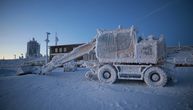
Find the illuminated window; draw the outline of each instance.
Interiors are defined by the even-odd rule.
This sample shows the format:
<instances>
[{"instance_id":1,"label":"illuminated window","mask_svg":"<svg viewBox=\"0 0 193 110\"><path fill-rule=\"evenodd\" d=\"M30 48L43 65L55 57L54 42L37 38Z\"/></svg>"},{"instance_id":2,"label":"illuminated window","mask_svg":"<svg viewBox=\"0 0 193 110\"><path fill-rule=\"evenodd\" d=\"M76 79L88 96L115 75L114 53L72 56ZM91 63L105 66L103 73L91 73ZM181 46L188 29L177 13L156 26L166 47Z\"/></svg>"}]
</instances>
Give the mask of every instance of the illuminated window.
<instances>
[{"instance_id":1,"label":"illuminated window","mask_svg":"<svg viewBox=\"0 0 193 110\"><path fill-rule=\"evenodd\" d=\"M65 48L63 48L64 52L66 52L68 50Z\"/></svg>"},{"instance_id":2,"label":"illuminated window","mask_svg":"<svg viewBox=\"0 0 193 110\"><path fill-rule=\"evenodd\" d=\"M58 48L55 48L55 53L58 53Z\"/></svg>"},{"instance_id":3,"label":"illuminated window","mask_svg":"<svg viewBox=\"0 0 193 110\"><path fill-rule=\"evenodd\" d=\"M59 52L62 53L62 48L59 48Z\"/></svg>"}]
</instances>

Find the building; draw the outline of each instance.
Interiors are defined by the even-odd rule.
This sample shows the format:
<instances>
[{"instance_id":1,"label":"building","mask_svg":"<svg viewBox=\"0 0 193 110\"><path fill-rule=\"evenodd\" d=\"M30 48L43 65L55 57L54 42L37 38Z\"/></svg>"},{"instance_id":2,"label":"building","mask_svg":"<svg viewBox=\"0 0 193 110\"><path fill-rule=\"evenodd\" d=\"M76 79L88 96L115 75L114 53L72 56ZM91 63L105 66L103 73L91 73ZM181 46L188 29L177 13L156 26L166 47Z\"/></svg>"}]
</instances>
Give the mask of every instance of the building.
<instances>
[{"instance_id":1,"label":"building","mask_svg":"<svg viewBox=\"0 0 193 110\"><path fill-rule=\"evenodd\" d=\"M73 49L74 48L79 46L83 44L84 43L80 44L74 44L62 45L50 46L50 60L56 55L60 53L68 53L72 51ZM82 57L81 57L76 60L81 60L84 58Z\"/></svg>"},{"instance_id":2,"label":"building","mask_svg":"<svg viewBox=\"0 0 193 110\"><path fill-rule=\"evenodd\" d=\"M79 46L85 44L83 43L79 44L74 44L62 45L50 46L50 60L56 55L60 53L69 53L70 52L75 48ZM92 51L88 54L86 54L74 60L82 60L86 61L91 60L96 60L95 52L93 51Z\"/></svg>"},{"instance_id":3,"label":"building","mask_svg":"<svg viewBox=\"0 0 193 110\"><path fill-rule=\"evenodd\" d=\"M32 58L41 57L40 50L40 45L34 38L28 42L27 43L27 49L26 58Z\"/></svg>"}]
</instances>

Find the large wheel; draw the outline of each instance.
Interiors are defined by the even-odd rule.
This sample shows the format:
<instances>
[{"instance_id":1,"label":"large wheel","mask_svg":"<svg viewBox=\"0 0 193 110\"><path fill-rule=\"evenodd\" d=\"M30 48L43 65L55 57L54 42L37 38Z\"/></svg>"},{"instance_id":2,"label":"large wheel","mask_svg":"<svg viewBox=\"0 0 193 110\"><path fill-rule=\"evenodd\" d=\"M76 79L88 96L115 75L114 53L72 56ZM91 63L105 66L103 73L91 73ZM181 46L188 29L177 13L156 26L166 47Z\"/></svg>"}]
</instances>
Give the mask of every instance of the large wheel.
<instances>
[{"instance_id":1,"label":"large wheel","mask_svg":"<svg viewBox=\"0 0 193 110\"><path fill-rule=\"evenodd\" d=\"M157 67L150 67L150 68L146 70L144 76L144 80L147 85L151 87L162 87L166 85L167 81L167 75L166 74L161 68Z\"/></svg>"},{"instance_id":2,"label":"large wheel","mask_svg":"<svg viewBox=\"0 0 193 110\"><path fill-rule=\"evenodd\" d=\"M117 74L115 68L114 68L110 65L105 65L101 67L98 72L98 77L99 81L101 81L103 83L110 83L111 84L115 82L117 78Z\"/></svg>"}]
</instances>

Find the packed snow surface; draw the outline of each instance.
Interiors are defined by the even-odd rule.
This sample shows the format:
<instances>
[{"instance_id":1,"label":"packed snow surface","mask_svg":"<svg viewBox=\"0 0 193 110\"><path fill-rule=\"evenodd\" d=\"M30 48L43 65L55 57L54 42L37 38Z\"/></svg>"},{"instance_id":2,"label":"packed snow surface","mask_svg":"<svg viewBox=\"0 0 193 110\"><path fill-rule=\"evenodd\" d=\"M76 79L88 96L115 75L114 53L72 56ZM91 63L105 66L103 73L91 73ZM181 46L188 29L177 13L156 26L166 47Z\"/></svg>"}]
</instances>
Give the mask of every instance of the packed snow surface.
<instances>
[{"instance_id":1,"label":"packed snow surface","mask_svg":"<svg viewBox=\"0 0 193 110\"><path fill-rule=\"evenodd\" d=\"M181 67L174 70L172 74L172 80L168 83L166 87L160 88L151 88L146 85L143 81L137 81L119 80L114 84L101 84L98 80L94 80L90 81L84 77L85 74L88 69L79 68L74 72L66 72L64 73L62 68L58 68L48 75L36 75L32 74L20 76L12 75L13 71L9 71L1 70L0 74L10 74L8 75L1 75L0 80L0 110L135 110L193 110L193 68L189 67L183 68ZM8 73L11 72L11 74Z\"/></svg>"}]
</instances>

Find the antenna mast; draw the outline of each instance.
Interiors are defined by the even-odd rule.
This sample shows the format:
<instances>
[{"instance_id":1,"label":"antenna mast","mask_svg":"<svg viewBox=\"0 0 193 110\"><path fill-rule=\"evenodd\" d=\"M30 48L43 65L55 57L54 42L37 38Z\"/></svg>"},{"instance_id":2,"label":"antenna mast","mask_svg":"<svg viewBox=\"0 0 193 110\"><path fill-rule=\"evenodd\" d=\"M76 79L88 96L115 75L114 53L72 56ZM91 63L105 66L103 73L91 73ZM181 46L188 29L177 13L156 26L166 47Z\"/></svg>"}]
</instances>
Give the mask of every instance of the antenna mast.
<instances>
[{"instance_id":1,"label":"antenna mast","mask_svg":"<svg viewBox=\"0 0 193 110\"><path fill-rule=\"evenodd\" d=\"M57 31L55 34L55 45L56 47L59 40L57 36Z\"/></svg>"}]
</instances>

